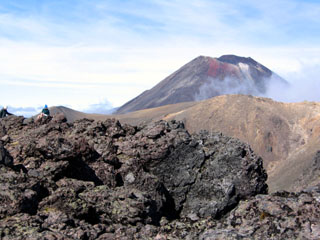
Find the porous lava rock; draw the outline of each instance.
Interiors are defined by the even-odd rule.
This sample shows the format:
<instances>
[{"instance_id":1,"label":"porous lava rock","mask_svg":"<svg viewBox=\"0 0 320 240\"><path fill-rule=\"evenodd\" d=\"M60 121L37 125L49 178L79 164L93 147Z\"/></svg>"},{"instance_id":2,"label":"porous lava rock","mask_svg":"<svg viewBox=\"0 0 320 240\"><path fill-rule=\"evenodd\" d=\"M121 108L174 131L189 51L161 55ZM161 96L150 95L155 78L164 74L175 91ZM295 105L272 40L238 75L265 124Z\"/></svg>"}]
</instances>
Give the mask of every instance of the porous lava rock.
<instances>
[{"instance_id":1,"label":"porous lava rock","mask_svg":"<svg viewBox=\"0 0 320 240\"><path fill-rule=\"evenodd\" d=\"M317 191L293 193L285 192L278 192L271 195L258 195L252 198L248 201L242 201L236 209L232 211L228 217L222 223L218 228L205 231L200 237L201 240L220 239L319 239L320 233L320 225L319 221L320 213L320 192L318 187Z\"/></svg>"},{"instance_id":2,"label":"porous lava rock","mask_svg":"<svg viewBox=\"0 0 320 240\"><path fill-rule=\"evenodd\" d=\"M1 137L0 148L1 157L0 166L0 239L7 239L214 239L222 237L234 238L263 236L269 229L258 221L264 221L270 225L272 220L277 228L290 228L293 235L285 235L280 231L271 231L268 236L300 236L304 233L312 238L316 233L319 208L319 197L312 192L294 196L258 195L267 193L266 174L262 164L262 159L254 154L248 145L219 133L201 132L192 136L187 132L181 122L166 122L162 121L143 126L122 125L113 118L102 122L84 119L68 124L61 115L44 122L27 121L21 117L11 116L0 120ZM244 234L242 230L253 226L256 231ZM297 217L303 222L299 225L292 225ZM280 206L278 212L273 212L272 206ZM284 202L289 207L282 208Z\"/></svg>"}]
</instances>

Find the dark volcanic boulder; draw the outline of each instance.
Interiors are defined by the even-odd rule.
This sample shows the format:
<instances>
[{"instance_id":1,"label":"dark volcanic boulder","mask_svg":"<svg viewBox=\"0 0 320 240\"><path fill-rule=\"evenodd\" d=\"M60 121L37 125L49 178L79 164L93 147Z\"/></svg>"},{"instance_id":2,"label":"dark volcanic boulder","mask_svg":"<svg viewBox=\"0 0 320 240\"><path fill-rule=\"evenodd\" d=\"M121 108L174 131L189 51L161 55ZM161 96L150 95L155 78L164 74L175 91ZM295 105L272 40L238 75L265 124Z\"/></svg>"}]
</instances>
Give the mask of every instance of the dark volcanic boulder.
<instances>
[{"instance_id":1,"label":"dark volcanic boulder","mask_svg":"<svg viewBox=\"0 0 320 240\"><path fill-rule=\"evenodd\" d=\"M267 193L267 186L265 183L267 176L262 165L262 159L257 157L252 151L249 146L242 143L237 140L224 136L218 133L210 135L206 132L190 138L186 138L175 146L170 149L166 156L146 163L146 168L161 179L171 195L173 197L176 211L181 212L181 216L186 216L189 214L195 214L201 217L206 217L210 216L217 218L231 209L237 204L239 200L260 193ZM160 144L156 149L161 149L164 144ZM177 128L177 132L182 129Z\"/></svg>"},{"instance_id":2,"label":"dark volcanic boulder","mask_svg":"<svg viewBox=\"0 0 320 240\"><path fill-rule=\"evenodd\" d=\"M0 120L0 126L4 135L0 146L2 163L0 165L0 239L206 239L218 239L222 237L229 239L241 239L242 236L263 238L263 234L288 237L301 235L298 231L304 232L311 237L315 236L317 227L316 219L319 210L318 197L312 193L297 195L257 195L267 193L266 176L261 159L254 154L248 145L219 133L202 132L191 136L180 122L166 122L162 121L145 126L134 127L121 124L113 118L103 122L96 122L85 119L70 124L58 117L46 123L39 124L32 121L28 123L17 117ZM282 226L286 229L292 226L291 235L283 235ZM265 222L270 228L279 230L269 230L258 221ZM309 220L312 232L308 231L306 224ZM250 232L250 225L254 225L254 233ZM12 162L11 166L4 165L6 161Z\"/></svg>"},{"instance_id":3,"label":"dark volcanic boulder","mask_svg":"<svg viewBox=\"0 0 320 240\"><path fill-rule=\"evenodd\" d=\"M210 136L206 133L199 136L199 144L204 152L204 160L198 168L191 163L184 165L181 161L181 164L185 166L180 177L179 185L190 186L182 211L182 216L192 213L204 217L211 216L215 218L219 218L238 204L239 200L245 199L260 193L267 193L267 186L265 183L267 176L262 164L262 159L257 157L248 146L235 139L223 136L222 134L215 134ZM193 184L189 184L188 174L183 174L187 172L196 172L196 177ZM195 155L189 151L184 151L185 153Z\"/></svg>"},{"instance_id":4,"label":"dark volcanic boulder","mask_svg":"<svg viewBox=\"0 0 320 240\"><path fill-rule=\"evenodd\" d=\"M133 137L129 136L129 140L118 143L118 154L124 154L132 158L131 161L138 163L142 161L142 167L159 178L164 184L173 200L170 204L174 207L175 212L169 211L177 215L185 216L189 214L195 214L201 217L211 216L215 218L219 218L223 214L235 207L239 200L254 195L267 192L267 186L265 183L267 176L262 165L262 159L257 157L252 151L249 146L244 144L239 141L222 135L218 133L210 135L204 132L195 136L190 136L184 129L180 123L173 122L169 123L163 122L158 122L143 129ZM124 160L123 167L127 171L121 175L130 173L135 176L134 168L138 165ZM126 167L127 163L131 166Z\"/></svg>"}]
</instances>

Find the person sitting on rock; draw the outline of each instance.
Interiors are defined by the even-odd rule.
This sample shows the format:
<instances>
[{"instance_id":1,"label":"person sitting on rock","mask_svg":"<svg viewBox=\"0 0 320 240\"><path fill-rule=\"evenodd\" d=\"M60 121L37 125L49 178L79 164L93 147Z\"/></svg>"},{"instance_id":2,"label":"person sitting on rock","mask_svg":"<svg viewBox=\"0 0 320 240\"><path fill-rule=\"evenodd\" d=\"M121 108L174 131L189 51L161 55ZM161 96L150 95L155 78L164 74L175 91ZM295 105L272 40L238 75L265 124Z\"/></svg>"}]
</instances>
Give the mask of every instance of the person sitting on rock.
<instances>
[{"instance_id":1,"label":"person sitting on rock","mask_svg":"<svg viewBox=\"0 0 320 240\"><path fill-rule=\"evenodd\" d=\"M50 112L47 105L45 104L44 108L43 108L41 113L38 115L37 120L41 119L41 118L50 116Z\"/></svg>"},{"instance_id":2,"label":"person sitting on rock","mask_svg":"<svg viewBox=\"0 0 320 240\"><path fill-rule=\"evenodd\" d=\"M8 115L14 115L10 113L7 111L7 108L9 107L6 106L2 108L0 112L0 118L3 118L7 116Z\"/></svg>"}]
</instances>

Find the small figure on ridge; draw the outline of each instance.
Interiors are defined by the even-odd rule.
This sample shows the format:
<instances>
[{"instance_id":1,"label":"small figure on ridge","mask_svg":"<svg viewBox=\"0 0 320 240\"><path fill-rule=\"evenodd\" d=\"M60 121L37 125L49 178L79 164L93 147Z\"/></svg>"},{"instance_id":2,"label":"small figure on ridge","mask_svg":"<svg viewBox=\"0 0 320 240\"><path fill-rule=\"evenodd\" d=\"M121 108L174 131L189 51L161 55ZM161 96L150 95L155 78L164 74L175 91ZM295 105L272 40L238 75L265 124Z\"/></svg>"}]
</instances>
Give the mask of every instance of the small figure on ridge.
<instances>
[{"instance_id":1,"label":"small figure on ridge","mask_svg":"<svg viewBox=\"0 0 320 240\"><path fill-rule=\"evenodd\" d=\"M50 112L47 105L45 104L44 108L43 108L41 113L37 116L37 120L41 119L41 118L50 116Z\"/></svg>"},{"instance_id":2,"label":"small figure on ridge","mask_svg":"<svg viewBox=\"0 0 320 240\"><path fill-rule=\"evenodd\" d=\"M3 118L7 116L8 115L14 115L10 113L7 111L7 108L9 107L6 106L2 108L0 112L0 118Z\"/></svg>"}]
</instances>

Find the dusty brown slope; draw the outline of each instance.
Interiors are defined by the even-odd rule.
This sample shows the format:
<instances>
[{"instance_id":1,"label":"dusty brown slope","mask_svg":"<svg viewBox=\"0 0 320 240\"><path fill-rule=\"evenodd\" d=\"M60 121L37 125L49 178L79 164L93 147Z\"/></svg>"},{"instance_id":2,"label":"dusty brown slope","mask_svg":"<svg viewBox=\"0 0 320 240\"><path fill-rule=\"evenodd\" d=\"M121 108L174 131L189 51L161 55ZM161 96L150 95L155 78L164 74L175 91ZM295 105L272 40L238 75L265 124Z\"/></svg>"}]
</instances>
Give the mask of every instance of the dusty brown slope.
<instances>
[{"instance_id":1,"label":"dusty brown slope","mask_svg":"<svg viewBox=\"0 0 320 240\"><path fill-rule=\"evenodd\" d=\"M102 121L107 119L114 118L121 120L123 122L128 123L132 125L137 125L154 121L161 120L166 116L170 114L175 114L180 111L184 110L197 104L197 102L186 102L178 104L167 105L160 107L151 109L147 109L142 111L131 112L130 114L116 115L93 114L89 114L78 111L62 106L58 106L50 107L50 112L52 116L59 113L63 113L66 117L69 122L73 122L84 118L91 119L98 121L98 120L102 120Z\"/></svg>"},{"instance_id":2,"label":"dusty brown slope","mask_svg":"<svg viewBox=\"0 0 320 240\"><path fill-rule=\"evenodd\" d=\"M190 132L196 132L203 129L210 131L220 131L227 135L236 137L243 141L247 142L252 146L253 150L262 156L269 175L268 183L271 191L282 189L291 190L295 190L306 187L312 182L316 182L320 180L316 172L313 171L314 166L314 157L317 151L320 150L320 103L307 102L299 103L284 103L276 102L270 99L241 95L225 95L196 103L180 104L169 105L158 108L144 110L122 115L114 116L124 122L135 124L162 119L169 120L174 119L184 121L187 128Z\"/></svg>"}]
</instances>

